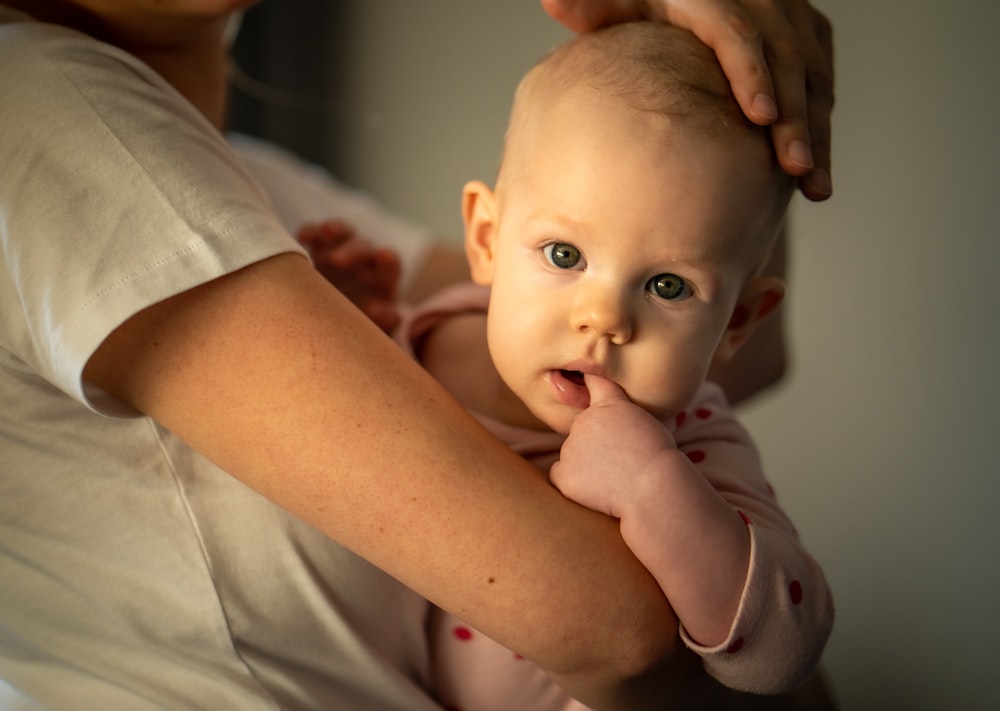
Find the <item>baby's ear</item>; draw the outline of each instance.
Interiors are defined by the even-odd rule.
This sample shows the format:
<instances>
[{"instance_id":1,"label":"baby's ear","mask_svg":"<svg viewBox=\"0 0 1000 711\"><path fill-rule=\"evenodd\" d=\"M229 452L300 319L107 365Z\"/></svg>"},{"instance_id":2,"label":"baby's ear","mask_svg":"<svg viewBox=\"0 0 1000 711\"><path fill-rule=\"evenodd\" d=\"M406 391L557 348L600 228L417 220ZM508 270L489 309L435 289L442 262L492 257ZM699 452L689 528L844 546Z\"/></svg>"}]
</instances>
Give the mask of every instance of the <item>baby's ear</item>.
<instances>
[{"instance_id":1,"label":"baby's ear","mask_svg":"<svg viewBox=\"0 0 1000 711\"><path fill-rule=\"evenodd\" d=\"M745 286L731 315L730 320L715 352L713 362L720 363L728 361L750 337L761 321L778 308L784 297L785 286L782 280L774 276L761 276L755 278Z\"/></svg>"},{"instance_id":2,"label":"baby's ear","mask_svg":"<svg viewBox=\"0 0 1000 711\"><path fill-rule=\"evenodd\" d=\"M495 238L497 230L497 210L495 193L485 184L478 181L471 181L464 186L463 193L462 211L465 230L465 250L472 278L475 283L483 285L491 284L493 275Z\"/></svg>"}]
</instances>

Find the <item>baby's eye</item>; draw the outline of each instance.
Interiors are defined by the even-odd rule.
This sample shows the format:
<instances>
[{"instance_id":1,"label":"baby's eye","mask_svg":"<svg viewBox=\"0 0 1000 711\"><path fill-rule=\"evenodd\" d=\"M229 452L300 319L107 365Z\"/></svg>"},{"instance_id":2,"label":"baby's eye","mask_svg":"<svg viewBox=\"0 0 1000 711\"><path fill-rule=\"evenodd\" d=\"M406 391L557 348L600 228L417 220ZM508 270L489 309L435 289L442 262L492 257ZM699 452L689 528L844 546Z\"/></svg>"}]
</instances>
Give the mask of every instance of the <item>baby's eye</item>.
<instances>
[{"instance_id":1,"label":"baby's eye","mask_svg":"<svg viewBox=\"0 0 1000 711\"><path fill-rule=\"evenodd\" d=\"M557 242L546 245L543 249L544 254L550 263L561 269L572 269L581 265L582 257L580 250L570 244Z\"/></svg>"},{"instance_id":2,"label":"baby's eye","mask_svg":"<svg viewBox=\"0 0 1000 711\"><path fill-rule=\"evenodd\" d=\"M660 298L671 301L683 300L689 298L692 294L692 290L685 280L677 275L667 273L658 275L652 278L647 285L648 290Z\"/></svg>"}]
</instances>

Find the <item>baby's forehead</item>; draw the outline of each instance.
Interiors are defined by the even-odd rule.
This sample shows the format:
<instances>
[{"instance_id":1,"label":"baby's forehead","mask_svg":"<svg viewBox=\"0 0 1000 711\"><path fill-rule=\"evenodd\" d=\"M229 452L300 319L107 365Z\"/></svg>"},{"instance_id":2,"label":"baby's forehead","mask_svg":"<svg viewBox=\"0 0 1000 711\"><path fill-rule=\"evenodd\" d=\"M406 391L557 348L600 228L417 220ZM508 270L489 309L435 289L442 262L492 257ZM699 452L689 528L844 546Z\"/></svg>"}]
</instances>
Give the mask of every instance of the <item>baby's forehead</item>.
<instances>
[{"instance_id":1,"label":"baby's forehead","mask_svg":"<svg viewBox=\"0 0 1000 711\"><path fill-rule=\"evenodd\" d=\"M519 89L510 118L504 148L504 157L528 151L524 159L531 160L530 152L538 148L536 137L560 131L577 131L595 120L627 121L643 127L638 133L652 151L688 137L711 142L728 143L737 154L759 156L765 161L763 170L776 165L769 131L749 122L731 96L702 92L697 86L680 84L676 81L644 83L637 77L613 79L572 75L572 79L547 78L543 71L533 82L527 82Z\"/></svg>"},{"instance_id":2,"label":"baby's forehead","mask_svg":"<svg viewBox=\"0 0 1000 711\"><path fill-rule=\"evenodd\" d=\"M645 234L613 235L621 248L630 248L651 264L684 266L709 271L747 266L759 261L761 252L769 249L777 232L778 221L768 219L762 209L762 219L754 224L721 220L715 223L702 223L698 226L664 224L662 229Z\"/></svg>"}]
</instances>

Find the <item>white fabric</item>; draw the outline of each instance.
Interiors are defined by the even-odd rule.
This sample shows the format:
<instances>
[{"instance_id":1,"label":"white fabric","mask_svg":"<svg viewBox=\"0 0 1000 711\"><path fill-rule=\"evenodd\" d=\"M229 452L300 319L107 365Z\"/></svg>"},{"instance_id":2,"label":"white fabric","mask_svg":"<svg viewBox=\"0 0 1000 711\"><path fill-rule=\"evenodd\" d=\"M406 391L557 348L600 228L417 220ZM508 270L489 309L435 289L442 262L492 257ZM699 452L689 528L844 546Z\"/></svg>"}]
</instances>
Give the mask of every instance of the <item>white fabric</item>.
<instances>
[{"instance_id":1,"label":"white fabric","mask_svg":"<svg viewBox=\"0 0 1000 711\"><path fill-rule=\"evenodd\" d=\"M290 233L295 234L305 224L322 222L334 217L348 224L362 236L379 246L392 248L400 257L402 268L400 291L404 294L425 259L432 240L427 230L388 212L367 193L347 187L323 168L306 162L282 148L241 133L231 132L227 137L252 174L269 195L275 212Z\"/></svg>"},{"instance_id":2,"label":"white fabric","mask_svg":"<svg viewBox=\"0 0 1000 711\"><path fill-rule=\"evenodd\" d=\"M0 675L3 697L54 709L434 709L427 695L426 603L412 592L266 501L210 464L162 428L81 385L82 368L99 343L125 319L148 305L272 255L299 249L271 213L266 199L234 153L208 123L143 64L108 46L0 7L0 267Z\"/></svg>"}]
</instances>

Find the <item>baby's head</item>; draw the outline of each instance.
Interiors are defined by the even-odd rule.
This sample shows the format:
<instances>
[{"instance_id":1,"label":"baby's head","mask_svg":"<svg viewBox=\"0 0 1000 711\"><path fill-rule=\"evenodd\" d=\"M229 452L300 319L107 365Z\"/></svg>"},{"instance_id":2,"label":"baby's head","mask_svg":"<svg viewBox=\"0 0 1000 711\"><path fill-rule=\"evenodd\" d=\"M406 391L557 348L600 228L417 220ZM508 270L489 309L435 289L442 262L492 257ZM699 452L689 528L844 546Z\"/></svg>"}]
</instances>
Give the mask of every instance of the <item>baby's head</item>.
<instances>
[{"instance_id":1,"label":"baby's head","mask_svg":"<svg viewBox=\"0 0 1000 711\"><path fill-rule=\"evenodd\" d=\"M729 358L784 294L779 280L758 276L776 239L794 183L777 165L767 131L746 121L711 51L686 32L660 24L624 24L574 38L552 52L527 74L517 91L495 191L480 183L469 183L464 198L467 249L474 280L492 286L489 326L490 351L505 382L544 424L562 432L587 399L573 371L593 372L618 382L632 399L663 418L683 408L696 391L713 361Z\"/></svg>"},{"instance_id":2,"label":"baby's head","mask_svg":"<svg viewBox=\"0 0 1000 711\"><path fill-rule=\"evenodd\" d=\"M745 161L756 171L769 170L775 188L770 202L772 223L745 236L744 245L768 255L794 189L794 180L778 167L768 129L753 125L740 109L713 52L688 32L661 23L643 22L619 24L598 32L580 35L555 48L526 74L516 90L496 190L503 190L504 183L516 180L520 170L531 170L539 128L548 120L558 120L551 110L564 101L574 102L581 112L617 103L616 111L638 115L644 114L660 127L645 138L652 146L657 139L674 141L686 134L708 141L742 139L746 144ZM563 117L565 130L574 131L574 117ZM590 117L578 114L581 123ZM614 152L614 144L605 148Z\"/></svg>"}]
</instances>

